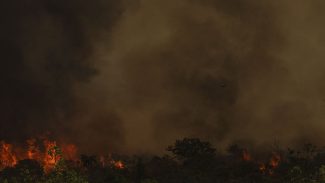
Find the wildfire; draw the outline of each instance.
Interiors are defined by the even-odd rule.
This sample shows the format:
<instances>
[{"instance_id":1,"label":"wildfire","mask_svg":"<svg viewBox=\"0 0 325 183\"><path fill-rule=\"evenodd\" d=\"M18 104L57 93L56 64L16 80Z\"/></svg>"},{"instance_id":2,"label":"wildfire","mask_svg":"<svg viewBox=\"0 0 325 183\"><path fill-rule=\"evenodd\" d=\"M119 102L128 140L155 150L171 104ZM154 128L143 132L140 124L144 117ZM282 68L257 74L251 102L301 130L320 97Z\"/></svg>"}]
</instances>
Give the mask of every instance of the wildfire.
<instances>
[{"instance_id":1,"label":"wildfire","mask_svg":"<svg viewBox=\"0 0 325 183\"><path fill-rule=\"evenodd\" d=\"M78 161L77 155L78 149L76 145L72 144L60 144L55 141L52 141L45 138L39 139L32 138L26 141L27 146L26 150L21 150L22 148L15 149L13 145L5 142L6 141L0 141L0 170L7 167L14 167L19 160L28 159L37 160L44 168L45 172L50 172L57 164L62 158L69 160ZM254 160L250 153L245 149L242 152L242 160L249 162L255 162L260 170L263 174L273 175L274 171L279 165L281 161L281 157L278 153L273 153L270 159L265 163L257 163L258 161ZM108 156L99 156L99 163L104 167L109 166L118 169L125 169L126 167L122 160L116 160L110 155Z\"/></svg>"},{"instance_id":2,"label":"wildfire","mask_svg":"<svg viewBox=\"0 0 325 183\"><path fill-rule=\"evenodd\" d=\"M27 154L28 159L35 159L35 160L39 158L40 154L39 149L36 144L36 139L31 139L27 140L28 147Z\"/></svg>"},{"instance_id":3,"label":"wildfire","mask_svg":"<svg viewBox=\"0 0 325 183\"><path fill-rule=\"evenodd\" d=\"M54 140L53 142L46 140L44 140L45 153L44 156L43 162L45 171L48 171L54 168L59 159L61 158L59 154L57 154L55 147L57 147L56 143Z\"/></svg>"},{"instance_id":4,"label":"wildfire","mask_svg":"<svg viewBox=\"0 0 325 183\"><path fill-rule=\"evenodd\" d=\"M104 167L108 165L117 169L125 169L125 164L120 160L114 160L111 155L110 155L106 157L104 156L100 156L99 158L100 164Z\"/></svg>"},{"instance_id":5,"label":"wildfire","mask_svg":"<svg viewBox=\"0 0 325 183\"><path fill-rule=\"evenodd\" d=\"M15 149L13 145L0 140L0 170L7 167L12 167L16 165L19 160L28 159L36 160L43 166L45 171L48 172L53 169L61 158L63 157L69 160L76 160L77 154L77 147L71 144L59 146L56 141L52 141L47 139L40 140L34 138L26 140L27 149L22 151L21 153L20 148Z\"/></svg>"},{"instance_id":6,"label":"wildfire","mask_svg":"<svg viewBox=\"0 0 325 183\"><path fill-rule=\"evenodd\" d=\"M258 164L259 171L264 174L272 175L274 174L274 170L278 167L281 161L281 156L278 154L274 152L273 152L271 157L270 160L265 163L259 162L261 161L256 161L246 149L244 149L240 152L242 152L242 160L245 161L249 162L253 162L257 164Z\"/></svg>"},{"instance_id":7,"label":"wildfire","mask_svg":"<svg viewBox=\"0 0 325 183\"><path fill-rule=\"evenodd\" d=\"M1 145L0 150L0 164L2 168L5 167L11 167L16 165L17 163L17 159L16 155L12 152L12 145L10 144L8 144L3 141L1 141L0 144Z\"/></svg>"},{"instance_id":8,"label":"wildfire","mask_svg":"<svg viewBox=\"0 0 325 183\"><path fill-rule=\"evenodd\" d=\"M272 155L268 163L269 164L262 163L260 164L259 169L262 173L266 173L270 175L273 175L274 174L274 170L278 167L281 161L281 157L280 155L276 153L272 153Z\"/></svg>"}]
</instances>

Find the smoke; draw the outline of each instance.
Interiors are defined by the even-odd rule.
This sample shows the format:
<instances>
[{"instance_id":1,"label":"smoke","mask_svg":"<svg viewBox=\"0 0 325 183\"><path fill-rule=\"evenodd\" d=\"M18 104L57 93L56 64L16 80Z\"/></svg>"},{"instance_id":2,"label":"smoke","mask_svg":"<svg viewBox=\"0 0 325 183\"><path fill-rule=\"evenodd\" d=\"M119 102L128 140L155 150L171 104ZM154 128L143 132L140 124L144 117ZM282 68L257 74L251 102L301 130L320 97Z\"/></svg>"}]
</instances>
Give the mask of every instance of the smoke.
<instances>
[{"instance_id":1,"label":"smoke","mask_svg":"<svg viewBox=\"0 0 325 183\"><path fill-rule=\"evenodd\" d=\"M85 151L91 152L112 151L135 152L160 151L176 139L186 136L195 136L209 140L222 147L235 142L250 144L258 146L272 143L276 140L285 146L308 140L317 143L324 141L323 126L325 100L324 96L323 71L325 65L323 61L324 41L322 19L324 2L315 0L307 2L295 2L288 0L280 2L251 0L205 0L199 1L191 0L169 1L158 0L118 1L105 1L97 0L87 3L75 0L67 2L46 0L31 3L9 2L2 2L0 7L6 7L6 11L1 11L2 30L0 29L2 58L1 71L1 109L0 138L19 140L35 134L51 131L55 137L75 142Z\"/></svg>"},{"instance_id":2,"label":"smoke","mask_svg":"<svg viewBox=\"0 0 325 183\"><path fill-rule=\"evenodd\" d=\"M102 81L107 82L107 93L111 93L110 101L116 104L115 108L123 119L125 128L128 147L134 148L161 149L175 139L187 136L197 136L214 141L220 145L231 143L244 137L254 141L258 138L256 129L246 129L255 123L261 124L254 118L256 113L253 108L258 108L257 102L252 109L248 106L259 94L258 89L267 89L263 86L281 79L281 75L286 78L286 72L281 63L274 55L283 46L282 35L278 28L277 21L270 3L261 3L253 1L237 1L233 2L219 1L185 1L173 2L172 1L141 1L136 8L129 8L113 30L113 41L109 43L111 51L102 55L104 61L102 68L115 68L102 72L102 78L97 78L97 86L103 86ZM245 135L246 130L254 133Z\"/></svg>"},{"instance_id":3,"label":"smoke","mask_svg":"<svg viewBox=\"0 0 325 183\"><path fill-rule=\"evenodd\" d=\"M115 140L110 140L109 144L114 147L123 141L123 133L121 129L119 119L114 112L102 111L89 106L84 106L83 99L77 95L78 91L77 85L87 84L99 72L90 56L93 54L94 41L103 29L109 31L122 12L121 5L114 1L97 1L89 3L81 1L36 0L28 2L12 1L1 1L1 28L0 32L1 46L1 63L0 70L1 75L0 112L1 119L0 128L0 139L19 141L50 132L54 138L63 138L68 141L75 142L75 137L84 136L80 140L87 139L92 140L92 144L85 146L93 147L106 142L102 137L104 133L107 138L113 136ZM91 123L83 124L79 116L89 114L94 116ZM70 135L80 131L81 128L86 132L82 134ZM111 128L102 128L105 122Z\"/></svg>"}]
</instances>

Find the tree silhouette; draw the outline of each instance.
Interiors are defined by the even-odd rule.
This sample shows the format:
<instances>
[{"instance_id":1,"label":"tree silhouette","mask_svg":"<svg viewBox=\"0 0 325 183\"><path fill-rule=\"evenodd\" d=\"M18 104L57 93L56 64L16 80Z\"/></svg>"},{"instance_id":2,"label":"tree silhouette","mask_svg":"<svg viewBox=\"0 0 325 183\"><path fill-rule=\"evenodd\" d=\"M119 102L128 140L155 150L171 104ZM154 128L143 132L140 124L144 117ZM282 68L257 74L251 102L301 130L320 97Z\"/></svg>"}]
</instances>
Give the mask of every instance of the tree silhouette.
<instances>
[{"instance_id":1,"label":"tree silhouette","mask_svg":"<svg viewBox=\"0 0 325 183\"><path fill-rule=\"evenodd\" d=\"M184 161L192 159L199 157L212 157L215 155L216 149L212 147L212 146L209 142L201 141L200 139L196 138L185 138L182 140L177 140L174 145L168 146L167 151L172 152L175 158L179 160Z\"/></svg>"}]
</instances>

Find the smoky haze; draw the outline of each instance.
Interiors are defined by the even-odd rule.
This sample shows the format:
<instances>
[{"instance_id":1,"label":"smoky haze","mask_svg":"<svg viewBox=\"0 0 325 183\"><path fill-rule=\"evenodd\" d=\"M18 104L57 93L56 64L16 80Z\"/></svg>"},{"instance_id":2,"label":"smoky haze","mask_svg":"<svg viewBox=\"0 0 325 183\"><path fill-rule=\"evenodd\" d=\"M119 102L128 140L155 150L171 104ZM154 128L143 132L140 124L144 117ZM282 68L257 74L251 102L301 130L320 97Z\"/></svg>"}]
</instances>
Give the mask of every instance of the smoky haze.
<instances>
[{"instance_id":1,"label":"smoky haze","mask_svg":"<svg viewBox=\"0 0 325 183\"><path fill-rule=\"evenodd\" d=\"M54 138L75 143L85 152L103 152L108 151L131 152L160 152L176 139L184 137L198 137L209 140L220 147L225 147L232 143L250 144L257 147L272 144L275 140L285 147L303 141L310 141L320 145L324 139L325 99L325 71L325 44L323 19L325 3L320 0L305 1L237 0L233 1L223 0L138 0L110 1L98 0L90 1L36 0L32 2L9 1L0 3L1 11L0 15L1 27L0 34L1 44L0 139L18 142L29 137L49 132Z\"/></svg>"}]
</instances>

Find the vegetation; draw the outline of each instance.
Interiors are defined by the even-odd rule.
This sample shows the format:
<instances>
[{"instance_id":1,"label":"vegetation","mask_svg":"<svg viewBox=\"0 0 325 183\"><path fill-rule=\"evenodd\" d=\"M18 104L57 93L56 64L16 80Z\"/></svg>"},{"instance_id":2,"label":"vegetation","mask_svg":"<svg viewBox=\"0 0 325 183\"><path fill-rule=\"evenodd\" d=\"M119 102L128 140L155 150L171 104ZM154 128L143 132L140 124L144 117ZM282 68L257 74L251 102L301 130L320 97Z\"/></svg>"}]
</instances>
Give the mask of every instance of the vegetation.
<instances>
[{"instance_id":1,"label":"vegetation","mask_svg":"<svg viewBox=\"0 0 325 183\"><path fill-rule=\"evenodd\" d=\"M68 161L62 158L58 158L58 161L51 171L46 172L40 164L34 160L24 160L20 161L13 167L7 167L0 172L0 183L220 183L325 183L325 151L310 144L305 144L300 150L292 150L273 152L269 159L261 160L257 160L250 156L246 150L236 145L231 146L227 153L220 153L208 142L193 138L186 138L182 140L178 140L172 145L167 148L167 154L162 156L134 156L132 157L120 156L124 164L123 166L105 165L102 164L99 157L93 156L82 155L79 162ZM47 153L53 158L61 157L61 151L58 147L54 147Z\"/></svg>"}]
</instances>

